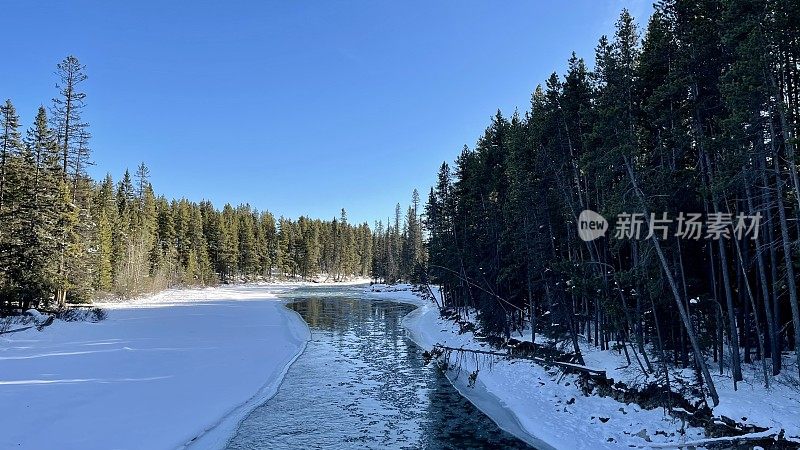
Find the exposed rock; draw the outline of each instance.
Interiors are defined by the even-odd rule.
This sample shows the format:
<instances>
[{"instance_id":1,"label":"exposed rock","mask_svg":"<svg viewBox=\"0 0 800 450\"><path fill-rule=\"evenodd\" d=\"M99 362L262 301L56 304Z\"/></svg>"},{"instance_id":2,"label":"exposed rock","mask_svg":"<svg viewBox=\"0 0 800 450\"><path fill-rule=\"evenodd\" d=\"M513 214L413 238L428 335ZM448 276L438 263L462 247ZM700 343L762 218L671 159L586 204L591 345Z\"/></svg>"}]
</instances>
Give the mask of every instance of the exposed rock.
<instances>
[{"instance_id":1,"label":"exposed rock","mask_svg":"<svg viewBox=\"0 0 800 450\"><path fill-rule=\"evenodd\" d=\"M636 436L646 441L647 442L652 442L652 440L645 429L644 428L637 433L633 434L633 436Z\"/></svg>"}]
</instances>

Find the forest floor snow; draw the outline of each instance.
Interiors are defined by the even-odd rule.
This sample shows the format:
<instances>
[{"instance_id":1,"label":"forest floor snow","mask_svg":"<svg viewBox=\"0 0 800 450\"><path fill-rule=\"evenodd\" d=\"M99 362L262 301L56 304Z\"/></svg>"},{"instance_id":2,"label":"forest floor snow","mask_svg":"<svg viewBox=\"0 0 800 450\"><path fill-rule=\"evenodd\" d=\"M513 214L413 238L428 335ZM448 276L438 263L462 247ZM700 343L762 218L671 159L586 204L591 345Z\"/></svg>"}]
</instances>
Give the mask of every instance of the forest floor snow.
<instances>
[{"instance_id":1,"label":"forest floor snow","mask_svg":"<svg viewBox=\"0 0 800 450\"><path fill-rule=\"evenodd\" d=\"M300 317L281 305L275 294L291 287L272 284L199 289L171 290L134 300L101 305L108 313L107 319L96 323L58 321L40 333L34 329L2 336L0 345L0 448L119 449L179 448L200 442L202 448L221 447L243 417L254 407L273 395L291 362L300 354L310 336L308 328Z\"/></svg>"},{"instance_id":2,"label":"forest floor snow","mask_svg":"<svg viewBox=\"0 0 800 450\"><path fill-rule=\"evenodd\" d=\"M634 404L625 404L608 397L584 396L576 383L577 376L562 373L554 368L548 369L531 361L498 357L464 357L458 360L453 355L449 361L459 369L449 371L448 375L460 391L503 428L539 448L592 449L604 448L700 445L706 437L702 428L691 427L660 409L646 410ZM787 437L796 439L800 434L800 420L796 419L800 406L800 390L791 383L775 383L768 392L759 383L760 372L754 368L747 373L747 382L740 383L738 392L734 391L728 374L714 376L722 403L713 410L716 416L723 415L747 423L769 428L772 434L784 429ZM405 317L404 324L415 342L429 351L435 344L456 348L488 350L488 345L476 339L471 332L459 333L459 326L451 320L441 318L433 302L421 299L406 286L377 286L367 290L370 296L416 304L420 307ZM596 350L583 341L582 348L588 367L606 370L609 377L635 385L642 372L629 366L623 355L613 352ZM467 377L477 369L478 374L471 388ZM684 377L691 377L690 371L685 371Z\"/></svg>"}]
</instances>

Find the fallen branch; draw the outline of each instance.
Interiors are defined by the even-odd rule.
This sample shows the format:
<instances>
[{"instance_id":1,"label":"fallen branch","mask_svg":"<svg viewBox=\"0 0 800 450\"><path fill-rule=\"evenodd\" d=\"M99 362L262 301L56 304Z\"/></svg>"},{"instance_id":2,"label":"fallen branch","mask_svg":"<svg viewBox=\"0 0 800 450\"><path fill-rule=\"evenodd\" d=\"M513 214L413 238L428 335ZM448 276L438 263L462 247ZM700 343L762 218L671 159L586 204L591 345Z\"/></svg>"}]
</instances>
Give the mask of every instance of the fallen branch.
<instances>
[{"instance_id":1,"label":"fallen branch","mask_svg":"<svg viewBox=\"0 0 800 450\"><path fill-rule=\"evenodd\" d=\"M24 327L12 330L4 331L0 332L0 335L4 334L8 334L18 332L27 330L32 328L35 326L26 326L28 327Z\"/></svg>"},{"instance_id":2,"label":"fallen branch","mask_svg":"<svg viewBox=\"0 0 800 450\"><path fill-rule=\"evenodd\" d=\"M507 353L493 351L473 349L450 347L438 344L434 344L434 349L439 349L447 351L466 352L519 359L529 360L546 365L553 365L569 371L584 373L590 376L606 378L606 371L587 367L582 365L549 360L537 357L524 355L514 355Z\"/></svg>"},{"instance_id":3,"label":"fallen branch","mask_svg":"<svg viewBox=\"0 0 800 450\"><path fill-rule=\"evenodd\" d=\"M45 327L49 326L54 322L55 318L55 316L50 315L45 321L41 323L36 325L36 327L38 331L42 331Z\"/></svg>"},{"instance_id":4,"label":"fallen branch","mask_svg":"<svg viewBox=\"0 0 800 450\"><path fill-rule=\"evenodd\" d=\"M427 289L429 294L435 303L437 307L438 310L441 311L443 310L443 305L440 305L437 299L435 294L432 289L429 283L425 282L427 283L424 283Z\"/></svg>"},{"instance_id":5,"label":"fallen branch","mask_svg":"<svg viewBox=\"0 0 800 450\"><path fill-rule=\"evenodd\" d=\"M697 447L720 448L732 448L743 444L756 445L756 444L767 445L775 443L791 444L791 449L796 445L800 445L800 442L792 440L787 440L784 435L784 429L777 432L773 429L765 431L737 436L712 438L681 442L671 443L653 443L642 446L639 448L674 448Z\"/></svg>"}]
</instances>

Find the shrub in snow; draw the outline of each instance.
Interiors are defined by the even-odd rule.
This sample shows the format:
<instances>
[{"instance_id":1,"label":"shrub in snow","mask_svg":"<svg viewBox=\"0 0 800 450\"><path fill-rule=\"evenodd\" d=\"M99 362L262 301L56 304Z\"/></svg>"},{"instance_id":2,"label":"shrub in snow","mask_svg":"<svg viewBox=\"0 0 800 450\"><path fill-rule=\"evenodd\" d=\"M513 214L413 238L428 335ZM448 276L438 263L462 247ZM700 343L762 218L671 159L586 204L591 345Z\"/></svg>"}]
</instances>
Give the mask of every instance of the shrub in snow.
<instances>
[{"instance_id":1,"label":"shrub in snow","mask_svg":"<svg viewBox=\"0 0 800 450\"><path fill-rule=\"evenodd\" d=\"M37 323L33 316L27 315L14 315L16 316L11 316L0 318L0 334L22 327L33 325Z\"/></svg>"},{"instance_id":2,"label":"shrub in snow","mask_svg":"<svg viewBox=\"0 0 800 450\"><path fill-rule=\"evenodd\" d=\"M85 321L96 322L106 319L107 315L106 311L100 308L93 307L86 309L83 308L79 309L66 309L62 310L57 313L57 318L64 321L69 322Z\"/></svg>"}]
</instances>

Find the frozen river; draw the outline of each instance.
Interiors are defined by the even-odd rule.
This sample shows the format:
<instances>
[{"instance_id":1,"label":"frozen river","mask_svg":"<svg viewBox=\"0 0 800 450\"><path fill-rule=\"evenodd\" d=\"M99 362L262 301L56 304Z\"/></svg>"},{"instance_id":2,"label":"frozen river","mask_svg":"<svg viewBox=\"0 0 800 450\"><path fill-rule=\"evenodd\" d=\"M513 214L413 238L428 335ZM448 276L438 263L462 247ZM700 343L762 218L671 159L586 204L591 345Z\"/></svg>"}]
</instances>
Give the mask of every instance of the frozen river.
<instances>
[{"instance_id":1,"label":"frozen river","mask_svg":"<svg viewBox=\"0 0 800 450\"><path fill-rule=\"evenodd\" d=\"M290 293L292 301L287 307L297 312L309 326L313 336L305 351L289 369L276 395L248 415L227 447L231 449L361 448L456 449L497 447L506 448L530 448L523 442L504 431L459 394L433 364L424 364L421 349L405 336L401 320L414 306L392 302L359 299L358 290L344 288L316 289L296 290Z\"/></svg>"}]
</instances>

